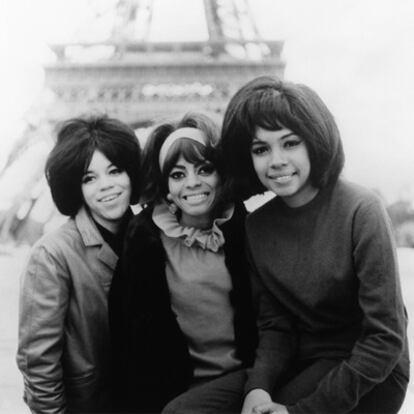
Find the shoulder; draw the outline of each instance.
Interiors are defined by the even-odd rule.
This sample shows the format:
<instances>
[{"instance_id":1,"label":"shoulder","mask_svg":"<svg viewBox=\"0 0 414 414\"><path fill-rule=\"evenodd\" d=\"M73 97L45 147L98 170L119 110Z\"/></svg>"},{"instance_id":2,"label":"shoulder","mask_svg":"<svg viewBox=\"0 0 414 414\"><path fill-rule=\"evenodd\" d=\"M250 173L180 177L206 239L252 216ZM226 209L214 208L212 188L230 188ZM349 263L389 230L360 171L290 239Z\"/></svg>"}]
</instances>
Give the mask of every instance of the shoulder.
<instances>
[{"instance_id":1,"label":"shoulder","mask_svg":"<svg viewBox=\"0 0 414 414\"><path fill-rule=\"evenodd\" d=\"M227 221L221 226L224 236L226 243L233 242L237 240L243 243L244 241L245 222L247 214L247 211L242 201L234 203L234 210L231 218Z\"/></svg>"},{"instance_id":2,"label":"shoulder","mask_svg":"<svg viewBox=\"0 0 414 414\"><path fill-rule=\"evenodd\" d=\"M338 209L346 209L347 211L360 212L378 210L385 211L384 203L379 194L372 190L357 184L350 182L346 180L340 179L334 187L332 193L332 201Z\"/></svg>"},{"instance_id":3,"label":"shoulder","mask_svg":"<svg viewBox=\"0 0 414 414\"><path fill-rule=\"evenodd\" d=\"M153 209L148 207L149 208L145 208L132 218L128 225L126 233L125 242L125 249L128 250L132 247L142 246L143 244L160 242L160 234L158 229L152 219L152 213Z\"/></svg>"},{"instance_id":4,"label":"shoulder","mask_svg":"<svg viewBox=\"0 0 414 414\"><path fill-rule=\"evenodd\" d=\"M234 204L234 208L233 213L230 219L225 223L224 224L229 226L230 227L238 226L242 223L243 227L248 213L245 206L242 201L233 203Z\"/></svg>"},{"instance_id":5,"label":"shoulder","mask_svg":"<svg viewBox=\"0 0 414 414\"><path fill-rule=\"evenodd\" d=\"M276 215L279 208L280 201L277 196L272 198L264 204L249 214L246 221L247 228L255 228L262 225L267 225L269 220L275 215Z\"/></svg>"},{"instance_id":6,"label":"shoulder","mask_svg":"<svg viewBox=\"0 0 414 414\"><path fill-rule=\"evenodd\" d=\"M327 199L326 205L321 213L324 220L331 225L336 225L336 232L344 232L348 229L355 240L359 240L369 234L371 238L380 237L380 234L391 234L391 223L383 201L378 193L372 190L351 182L341 179L334 186L330 195Z\"/></svg>"},{"instance_id":7,"label":"shoulder","mask_svg":"<svg viewBox=\"0 0 414 414\"><path fill-rule=\"evenodd\" d=\"M127 232L128 236L132 236L139 232L144 231L150 231L154 229L154 224L152 219L152 215L153 209L148 207L143 209L136 215L132 217L128 225Z\"/></svg>"},{"instance_id":8,"label":"shoulder","mask_svg":"<svg viewBox=\"0 0 414 414\"><path fill-rule=\"evenodd\" d=\"M162 267L165 266L166 255L161 238L160 231L152 219L152 208L146 208L132 218L128 226L124 242L122 254L118 263L118 267L115 273L114 280L125 278L133 285L126 284L130 287L133 286L140 281L149 280L146 276L153 275L161 271Z\"/></svg>"},{"instance_id":9,"label":"shoulder","mask_svg":"<svg viewBox=\"0 0 414 414\"><path fill-rule=\"evenodd\" d=\"M60 227L44 235L33 245L27 260L25 270L27 273L36 272L38 268L47 269L63 269L67 269L68 261L69 251L78 251L83 248L82 240L73 219L70 219Z\"/></svg>"},{"instance_id":10,"label":"shoulder","mask_svg":"<svg viewBox=\"0 0 414 414\"><path fill-rule=\"evenodd\" d=\"M32 253L35 253L41 251L47 252L52 255L59 255L63 253L67 250L68 246L79 244L81 240L81 236L74 221L71 217L68 221L56 229L43 235L32 247Z\"/></svg>"},{"instance_id":11,"label":"shoulder","mask_svg":"<svg viewBox=\"0 0 414 414\"><path fill-rule=\"evenodd\" d=\"M393 234L391 221L385 206L385 203L379 195L373 191L352 183L342 181L340 190L348 200L348 208L351 212L352 216L352 226L354 230L354 234L355 240L375 240L375 243L379 242L383 245L378 247L379 250L384 249L385 240L393 239Z\"/></svg>"},{"instance_id":12,"label":"shoulder","mask_svg":"<svg viewBox=\"0 0 414 414\"><path fill-rule=\"evenodd\" d=\"M370 189L355 183L343 179L339 179L333 190L339 195L345 197L353 201L360 202L380 202L381 200L379 195L374 191Z\"/></svg>"}]
</instances>

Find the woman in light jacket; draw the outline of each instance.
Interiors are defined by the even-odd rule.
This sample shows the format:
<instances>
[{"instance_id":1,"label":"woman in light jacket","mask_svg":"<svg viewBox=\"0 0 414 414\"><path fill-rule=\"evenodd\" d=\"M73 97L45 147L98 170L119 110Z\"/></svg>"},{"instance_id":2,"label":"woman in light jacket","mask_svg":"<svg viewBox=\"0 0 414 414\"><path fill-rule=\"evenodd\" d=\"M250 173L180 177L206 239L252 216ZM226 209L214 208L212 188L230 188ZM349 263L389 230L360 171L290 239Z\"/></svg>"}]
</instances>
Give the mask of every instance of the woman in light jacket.
<instances>
[{"instance_id":1,"label":"woman in light jacket","mask_svg":"<svg viewBox=\"0 0 414 414\"><path fill-rule=\"evenodd\" d=\"M57 230L46 235L35 244L22 276L20 297L19 336L17 362L24 378L24 399L33 413L105 412L109 410L108 392L109 354L109 341L107 307L107 296L121 247L124 229L132 214L129 205L137 201L140 158L139 144L133 130L119 121L105 117L95 117L84 119L73 119L64 123L57 135L57 142L48 158L45 171L54 202L61 213L71 218Z\"/></svg>"}]
</instances>

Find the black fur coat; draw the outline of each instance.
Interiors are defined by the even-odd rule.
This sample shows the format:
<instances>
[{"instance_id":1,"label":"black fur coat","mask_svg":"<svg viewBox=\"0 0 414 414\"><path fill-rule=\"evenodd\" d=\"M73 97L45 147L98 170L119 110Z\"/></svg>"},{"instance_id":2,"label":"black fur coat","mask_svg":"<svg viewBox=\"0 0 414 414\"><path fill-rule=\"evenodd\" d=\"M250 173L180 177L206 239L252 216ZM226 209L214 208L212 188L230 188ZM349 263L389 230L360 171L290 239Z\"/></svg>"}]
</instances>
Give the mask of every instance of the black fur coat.
<instances>
[{"instance_id":1,"label":"black fur coat","mask_svg":"<svg viewBox=\"0 0 414 414\"><path fill-rule=\"evenodd\" d=\"M109 296L109 316L111 332L115 405L117 411L154 412L160 410L167 402L188 389L193 377L193 369L186 340L180 329L171 305L165 270L166 264L166 255L160 236L160 231L152 220L152 209L147 208L133 218L128 228L123 251L114 276ZM257 339L254 314L252 308L248 267L245 251L245 230L244 223L247 212L241 202L236 207L232 218L221 226L225 240L224 248L225 262L231 276L233 288L230 299L235 311L234 325L236 344L236 354L246 366L252 365Z\"/></svg>"}]
</instances>

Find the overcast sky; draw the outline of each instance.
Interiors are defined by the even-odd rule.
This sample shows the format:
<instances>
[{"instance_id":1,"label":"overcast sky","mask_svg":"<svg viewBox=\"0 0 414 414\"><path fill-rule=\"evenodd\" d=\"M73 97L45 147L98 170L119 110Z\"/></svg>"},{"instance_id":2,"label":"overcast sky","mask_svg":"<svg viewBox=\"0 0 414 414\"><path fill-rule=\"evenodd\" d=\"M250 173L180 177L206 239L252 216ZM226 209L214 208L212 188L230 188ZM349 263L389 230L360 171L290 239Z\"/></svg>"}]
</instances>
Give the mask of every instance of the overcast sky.
<instances>
[{"instance_id":1,"label":"overcast sky","mask_svg":"<svg viewBox=\"0 0 414 414\"><path fill-rule=\"evenodd\" d=\"M414 109L414 1L408 0L251 0L250 4L260 31L264 38L286 40L283 55L287 65L285 75L287 79L308 84L320 94L335 115L342 133L347 157L345 175L354 181L380 190L389 202L400 196L414 198L414 134L411 126ZM85 5L90 2L103 6L115 0L1 0L0 8L0 117L2 121L0 131L0 165L19 129L20 121L41 90L43 78L41 63L51 58L46 42L70 41L79 26L89 17ZM206 38L206 27L202 18L202 0L155 0L155 11L151 36L152 40L200 40ZM101 28L91 26L90 36L99 36Z\"/></svg>"}]
</instances>

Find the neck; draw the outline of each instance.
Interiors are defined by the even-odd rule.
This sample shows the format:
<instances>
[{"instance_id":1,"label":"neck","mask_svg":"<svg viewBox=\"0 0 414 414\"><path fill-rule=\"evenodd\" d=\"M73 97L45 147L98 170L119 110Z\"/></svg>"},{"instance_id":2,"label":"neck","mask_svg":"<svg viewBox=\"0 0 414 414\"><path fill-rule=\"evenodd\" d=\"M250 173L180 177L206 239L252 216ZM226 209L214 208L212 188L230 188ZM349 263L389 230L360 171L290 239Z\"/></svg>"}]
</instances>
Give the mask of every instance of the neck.
<instances>
[{"instance_id":1,"label":"neck","mask_svg":"<svg viewBox=\"0 0 414 414\"><path fill-rule=\"evenodd\" d=\"M120 223L119 221L117 222L107 222L103 223L99 222L97 223L99 224L103 227L110 232L114 234L117 234L120 228Z\"/></svg>"},{"instance_id":2,"label":"neck","mask_svg":"<svg viewBox=\"0 0 414 414\"><path fill-rule=\"evenodd\" d=\"M121 223L122 223L122 219L110 221L111 220L103 220L98 217L92 213L90 213L94 221L104 228L110 232L114 234L117 234L120 229Z\"/></svg>"},{"instance_id":3,"label":"neck","mask_svg":"<svg viewBox=\"0 0 414 414\"><path fill-rule=\"evenodd\" d=\"M307 191L301 194L300 193L300 197L282 197L287 206L291 208L296 208L301 207L313 200L318 193L320 188L310 187Z\"/></svg>"}]
</instances>

